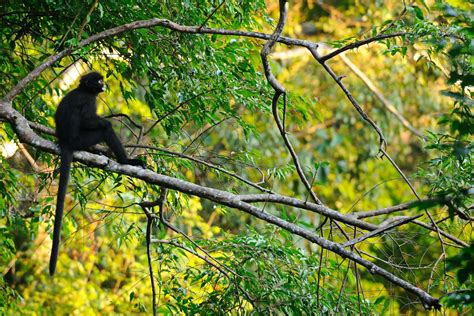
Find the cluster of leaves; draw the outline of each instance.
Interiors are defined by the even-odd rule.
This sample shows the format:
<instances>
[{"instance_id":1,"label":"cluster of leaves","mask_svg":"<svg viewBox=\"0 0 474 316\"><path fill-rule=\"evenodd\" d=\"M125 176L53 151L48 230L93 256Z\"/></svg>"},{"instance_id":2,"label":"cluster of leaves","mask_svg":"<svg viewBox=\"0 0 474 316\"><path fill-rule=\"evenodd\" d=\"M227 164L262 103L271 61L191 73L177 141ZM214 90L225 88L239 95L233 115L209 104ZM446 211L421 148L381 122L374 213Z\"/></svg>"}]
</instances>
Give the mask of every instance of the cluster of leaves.
<instances>
[{"instance_id":1,"label":"cluster of leaves","mask_svg":"<svg viewBox=\"0 0 474 316\"><path fill-rule=\"evenodd\" d=\"M460 284L466 286L447 295L444 300L448 306L458 307L459 311L462 311L463 307L474 307L474 289L473 285L474 271L473 269L474 265L474 243L463 249L456 255L449 258L448 263L449 270L456 270L456 275Z\"/></svg>"},{"instance_id":2,"label":"cluster of leaves","mask_svg":"<svg viewBox=\"0 0 474 316\"><path fill-rule=\"evenodd\" d=\"M15 313L19 313L18 303L20 302L20 296L11 287L7 285L3 278L0 278L0 314L5 315Z\"/></svg>"},{"instance_id":3,"label":"cluster of leaves","mask_svg":"<svg viewBox=\"0 0 474 316\"><path fill-rule=\"evenodd\" d=\"M454 104L451 112L442 115L439 121L439 126L445 126L445 132L430 133L427 143L427 149L437 153L437 157L430 161L428 171L423 171L419 174L429 179L432 194L448 197L453 203L455 207L466 209L472 201L472 190L474 179L472 174L473 166L472 156L473 150L472 137L474 133L474 117L471 110L473 104L472 97L472 92L469 87L474 86L474 80L472 60L474 56L472 39L474 32L471 23L471 17L469 13L445 4L439 4L439 17L448 20L445 32L437 32L443 36L433 38L434 43L433 48L446 53L451 66L448 83L452 86L450 90L444 91L444 95L453 99ZM455 215L451 208L451 216Z\"/></svg>"},{"instance_id":4,"label":"cluster of leaves","mask_svg":"<svg viewBox=\"0 0 474 316\"><path fill-rule=\"evenodd\" d=\"M439 121L440 126L445 126L445 132L430 133L426 148L437 154L420 173L429 181L431 194L441 196L449 201L448 207L451 218L458 215L468 219L473 217L472 206L474 190L473 161L473 154L474 146L472 142L474 131L474 117L471 110L474 103L472 99L472 88L474 84L473 63L474 53L472 15L467 9L472 8L472 4L466 4L455 7L445 3L438 2L436 7L439 13L439 19L443 19L446 23L443 32L439 32L439 37L433 39L435 49L445 52L450 64L449 78L450 90L444 91L444 95L452 98L454 104L450 113L443 114ZM462 249L460 253L448 259L448 264L452 270L457 270L457 278L460 285L466 284L468 279L472 281L472 268L474 264L474 245ZM453 294L448 295L445 299L448 306L461 308L474 305L474 291L469 284L467 289L455 290ZM453 288L458 289L458 285Z\"/></svg>"},{"instance_id":5,"label":"cluster of leaves","mask_svg":"<svg viewBox=\"0 0 474 316\"><path fill-rule=\"evenodd\" d=\"M307 255L300 249L294 247L292 236L281 231L276 231L272 228L266 228L260 233L250 228L244 234L233 236L229 235L222 241L205 242L201 245L207 247L218 261L225 264L231 272L225 269L230 279L213 267L205 264L196 269L195 264L183 264L183 259L188 263L195 261L188 253L176 247L162 244L158 247L158 264L162 273L158 276L160 284L169 284L162 289L161 295L169 298L160 308L161 312L196 314L225 314L229 313L274 314L296 315L317 313L326 314L370 314L374 307L368 302L360 302L357 294L344 291L335 286L336 274L344 275L347 271L341 268L341 264L329 259L319 262L319 254ZM176 240L189 248L193 248L192 244ZM354 282L352 271L348 271L351 275L350 281ZM244 292L251 296L251 300Z\"/></svg>"}]
</instances>

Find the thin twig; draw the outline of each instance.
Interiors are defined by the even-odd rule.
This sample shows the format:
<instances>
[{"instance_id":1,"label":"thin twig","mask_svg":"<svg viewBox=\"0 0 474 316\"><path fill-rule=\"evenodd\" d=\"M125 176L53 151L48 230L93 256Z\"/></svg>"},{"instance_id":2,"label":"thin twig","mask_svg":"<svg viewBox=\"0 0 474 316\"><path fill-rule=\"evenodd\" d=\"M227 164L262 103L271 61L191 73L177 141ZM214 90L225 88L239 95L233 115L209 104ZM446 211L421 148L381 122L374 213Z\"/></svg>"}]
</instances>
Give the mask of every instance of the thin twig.
<instances>
[{"instance_id":1,"label":"thin twig","mask_svg":"<svg viewBox=\"0 0 474 316\"><path fill-rule=\"evenodd\" d=\"M198 29L198 31L202 31L201 30L206 24L209 20L225 2L225 0L223 0L218 6L214 8L214 9L211 13L205 20Z\"/></svg>"},{"instance_id":2,"label":"thin twig","mask_svg":"<svg viewBox=\"0 0 474 316\"><path fill-rule=\"evenodd\" d=\"M335 73L324 61L317 51L317 47L313 46L308 48L313 56L333 79L339 86L343 91L351 103L363 119L372 126L377 133L379 137L379 150L386 147L386 141L384 136L381 130L378 126L368 115L363 109L350 92L347 88L342 82L342 77L335 74Z\"/></svg>"},{"instance_id":3,"label":"thin twig","mask_svg":"<svg viewBox=\"0 0 474 316\"><path fill-rule=\"evenodd\" d=\"M415 200L388 207L375 210L366 211L362 212L357 212L350 214L359 219L360 219L382 215L390 214L396 212L410 209L411 208L416 207L423 204L428 204L431 206L436 204L440 204L443 200L439 198L427 198L420 200Z\"/></svg>"},{"instance_id":4,"label":"thin twig","mask_svg":"<svg viewBox=\"0 0 474 316\"><path fill-rule=\"evenodd\" d=\"M320 247L319 263L318 268L317 281L316 286L317 284L316 292L317 304L318 310L321 310L320 305L320 289L321 285L320 282L321 278L322 264L323 258L324 248ZM324 237L324 233L322 228L323 226L324 225L320 225L319 228L321 236L322 237ZM325 219L327 220L327 216Z\"/></svg>"},{"instance_id":5,"label":"thin twig","mask_svg":"<svg viewBox=\"0 0 474 316\"><path fill-rule=\"evenodd\" d=\"M144 136L146 136L156 125L169 116L173 114L182 107L198 97L199 97L205 94L215 91L217 89L214 89L216 88L205 91L204 91L186 100L181 102L175 107L171 110L159 118L144 132Z\"/></svg>"},{"instance_id":6,"label":"thin twig","mask_svg":"<svg viewBox=\"0 0 474 316\"><path fill-rule=\"evenodd\" d=\"M122 117L126 118L130 122L137 128L141 128L142 126L134 121L129 115L122 113L115 113L102 117L106 119L109 118Z\"/></svg>"},{"instance_id":7,"label":"thin twig","mask_svg":"<svg viewBox=\"0 0 474 316\"><path fill-rule=\"evenodd\" d=\"M382 34L366 39L355 42L347 45L332 52L320 57L320 61L323 63L332 58L348 50L354 49L364 45L384 39L392 38L406 35L409 33L403 32L398 32L396 33L386 34Z\"/></svg>"},{"instance_id":8,"label":"thin twig","mask_svg":"<svg viewBox=\"0 0 474 316\"><path fill-rule=\"evenodd\" d=\"M422 201L421 197L418 194L416 190L409 180L408 178L403 172L398 165L391 157L386 151L384 148L380 148L380 149L383 154L389 161L392 165L402 177L409 187L413 193L419 201Z\"/></svg>"},{"instance_id":9,"label":"thin twig","mask_svg":"<svg viewBox=\"0 0 474 316\"><path fill-rule=\"evenodd\" d=\"M395 19L394 19L380 31L380 33L384 33L392 27L397 22L401 20L406 13L407 11L406 3L405 0L402 0L403 4L403 9Z\"/></svg>"},{"instance_id":10,"label":"thin twig","mask_svg":"<svg viewBox=\"0 0 474 316\"><path fill-rule=\"evenodd\" d=\"M343 62L356 74L373 94L379 99L383 106L397 118L401 123L405 127L411 132L415 135L421 138L424 138L423 134L418 130L411 125L411 124L397 109L380 91L370 79L354 64L352 62L345 54L341 54L340 57Z\"/></svg>"},{"instance_id":11,"label":"thin twig","mask_svg":"<svg viewBox=\"0 0 474 316\"><path fill-rule=\"evenodd\" d=\"M66 39L68 35L71 31L76 21L80 14L80 11L78 11L73 20L70 24L67 30L62 36L55 48L55 51L58 51L63 45L66 40Z\"/></svg>"},{"instance_id":12,"label":"thin twig","mask_svg":"<svg viewBox=\"0 0 474 316\"><path fill-rule=\"evenodd\" d=\"M469 247L469 244L448 233L444 231L439 229L439 226L438 229L437 229L421 221L415 220L412 222L414 223L429 230L434 231L454 242L459 245L463 246L464 247Z\"/></svg>"},{"instance_id":13,"label":"thin twig","mask_svg":"<svg viewBox=\"0 0 474 316\"><path fill-rule=\"evenodd\" d=\"M226 117L217 122L215 122L211 125L206 128L202 131L183 149L182 153L184 154L200 137L206 133L211 129L217 126L227 120L231 118L230 117Z\"/></svg>"},{"instance_id":14,"label":"thin twig","mask_svg":"<svg viewBox=\"0 0 474 316\"><path fill-rule=\"evenodd\" d=\"M25 158L28 162L35 173L39 172L40 171L40 167L39 167L34 159L29 152L22 143L18 142L17 141L17 145L20 150Z\"/></svg>"},{"instance_id":15,"label":"thin twig","mask_svg":"<svg viewBox=\"0 0 474 316\"><path fill-rule=\"evenodd\" d=\"M126 145L126 147L143 148L147 149L152 150L160 151L168 154L174 156L189 160L206 166L210 168L226 174L234 178L238 179L238 180L263 192L274 194L274 192L261 186L250 181L244 178L239 175L209 162L196 158L192 156L176 152L171 151L163 148L153 146L139 145Z\"/></svg>"},{"instance_id":16,"label":"thin twig","mask_svg":"<svg viewBox=\"0 0 474 316\"><path fill-rule=\"evenodd\" d=\"M411 217L405 217L389 224L381 227L366 234L359 237L346 242L341 246L345 247L352 246L365 240L380 234L386 231L405 224L410 222L419 217L423 216L423 214L419 214Z\"/></svg>"},{"instance_id":17,"label":"thin twig","mask_svg":"<svg viewBox=\"0 0 474 316\"><path fill-rule=\"evenodd\" d=\"M79 40L81 37L85 27L89 20L90 16L96 8L98 4L99 0L94 0L94 1L88 12L84 18L81 24L76 38Z\"/></svg>"},{"instance_id":18,"label":"thin twig","mask_svg":"<svg viewBox=\"0 0 474 316\"><path fill-rule=\"evenodd\" d=\"M348 261L348 266L342 283L339 292L337 304L335 310L336 314L338 312L341 301L343 289L344 289L348 278L348 276L350 269L350 265L351 261Z\"/></svg>"},{"instance_id":19,"label":"thin twig","mask_svg":"<svg viewBox=\"0 0 474 316\"><path fill-rule=\"evenodd\" d=\"M435 262L431 271L430 276L428 280L427 292L429 293L430 291L433 280L433 276L436 270L436 268L440 261L446 257L446 255L444 251L443 251Z\"/></svg>"}]
</instances>

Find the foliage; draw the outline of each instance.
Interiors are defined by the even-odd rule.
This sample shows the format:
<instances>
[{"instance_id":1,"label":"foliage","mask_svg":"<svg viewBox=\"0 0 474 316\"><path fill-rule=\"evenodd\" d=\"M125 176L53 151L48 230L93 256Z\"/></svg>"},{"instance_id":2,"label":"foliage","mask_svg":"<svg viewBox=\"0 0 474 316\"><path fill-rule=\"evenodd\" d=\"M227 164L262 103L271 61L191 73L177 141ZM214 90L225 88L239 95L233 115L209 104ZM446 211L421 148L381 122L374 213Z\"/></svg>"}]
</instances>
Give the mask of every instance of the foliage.
<instances>
[{"instance_id":1,"label":"foliage","mask_svg":"<svg viewBox=\"0 0 474 316\"><path fill-rule=\"evenodd\" d=\"M472 137L474 133L474 119L471 109L473 103L470 88L474 83L472 60L473 56L472 52L473 44L471 40L473 33L470 17L467 13L449 5L438 3L439 16L447 20L445 30L438 30L438 36L433 38L435 50L446 51L451 67L448 82L452 84L450 90L446 90L442 93L451 98L454 104L450 113L443 114L439 121L439 126L445 126L445 131L430 134L427 143L427 149L437 152L437 156L428 162L429 168L420 174L428 179L430 183L431 194L446 196L453 202L450 208L450 215L454 217L454 208L465 208L472 203L473 166L472 157L473 152ZM452 38L449 42L445 37Z\"/></svg>"},{"instance_id":2,"label":"foliage","mask_svg":"<svg viewBox=\"0 0 474 316\"><path fill-rule=\"evenodd\" d=\"M264 314L281 313L293 315L320 313L369 314L373 307L367 302L359 305L357 295L342 292L336 287L332 276L346 273L337 262L328 259L320 266L318 255L309 256L293 246L291 236L286 236L281 232L267 229L261 234L250 228L244 235L226 236L225 240L214 242L208 245L214 256L231 270L230 279L225 277L222 273L208 265L189 264L194 261L184 250L164 245L158 247L160 271L167 271L165 279L160 277L160 284L168 284L163 290L163 296L169 297L168 302L160 307L161 311L175 313L183 311L187 314L201 313L206 314L225 314L231 312L246 313L253 310L253 314ZM242 291L248 292L252 299L252 303ZM191 244L184 242L182 246L193 247ZM325 286L318 287L318 278ZM202 292L209 294L201 298Z\"/></svg>"},{"instance_id":3,"label":"foliage","mask_svg":"<svg viewBox=\"0 0 474 316\"><path fill-rule=\"evenodd\" d=\"M105 74L108 91L98 103L101 115L127 114L110 118L131 154L146 157L150 170L205 186L242 194L260 192L238 179L235 175L273 191L308 201L307 194L271 116L271 88L265 80L259 53L263 42L253 38L207 34L190 34L159 27L136 29L78 48L78 42L107 29L140 20L159 18L186 25L271 33L278 17L277 1L230 0L143 1L125 0L96 1L35 0L4 1L0 8L0 97L51 55L69 48L72 53L49 67L14 99L13 107L31 121L52 128L54 112L61 96L77 84L78 74L93 69ZM469 243L471 235L473 181L472 162L472 56L472 4L461 1L389 1L290 1L290 12L283 35L318 42L320 53L374 36L399 32L404 33L345 53L417 130L429 131L422 140L411 133L382 105L380 99L336 57L327 62L384 132L390 153L422 194L436 199L418 204L402 213L411 216L430 210L441 229ZM57 181L57 157L28 145L20 151L15 129L2 121L0 125L0 266L0 314L115 314L150 313L151 299L145 243L145 215L137 203L156 200L161 189L136 179L76 164L73 169L63 230L63 241L57 274L52 281L46 274ZM152 257L158 291L158 312L165 314L329 314L418 313L422 307L408 293L328 252L281 230L219 204L173 191L168 195L166 216L183 234L155 225ZM378 209L414 199L409 188L386 159L378 160L378 136L363 123L335 82L321 66L304 54L290 57L299 50L278 44L271 59L273 72L287 90L286 130L316 194L330 207L342 213ZM359 251L375 263L416 284L427 284L431 294L444 297L445 306L464 312L472 311L472 245L456 254L447 242L441 244L436 233L408 224L356 245ZM364 233L312 213L262 202L261 209L339 243ZM226 275L191 252L203 255L197 244L232 271ZM390 214L367 220L375 225L392 218ZM447 256L450 272L446 275L443 257ZM41 136L55 142L55 137L41 132Z\"/></svg>"},{"instance_id":4,"label":"foliage","mask_svg":"<svg viewBox=\"0 0 474 316\"><path fill-rule=\"evenodd\" d=\"M6 284L6 282L2 279L0 279L0 312L2 315L10 313L16 313L20 312L18 306L20 302L20 298L16 291Z\"/></svg>"},{"instance_id":5,"label":"foliage","mask_svg":"<svg viewBox=\"0 0 474 316\"><path fill-rule=\"evenodd\" d=\"M474 265L474 244L472 244L468 247L465 247L456 255L449 258L448 263L449 270L457 270L456 275L457 279L461 285L466 285L466 289L463 288L447 295L445 299L448 306L458 307L461 311L463 307L474 306L474 290L472 280L473 282L474 273L472 268Z\"/></svg>"}]
</instances>

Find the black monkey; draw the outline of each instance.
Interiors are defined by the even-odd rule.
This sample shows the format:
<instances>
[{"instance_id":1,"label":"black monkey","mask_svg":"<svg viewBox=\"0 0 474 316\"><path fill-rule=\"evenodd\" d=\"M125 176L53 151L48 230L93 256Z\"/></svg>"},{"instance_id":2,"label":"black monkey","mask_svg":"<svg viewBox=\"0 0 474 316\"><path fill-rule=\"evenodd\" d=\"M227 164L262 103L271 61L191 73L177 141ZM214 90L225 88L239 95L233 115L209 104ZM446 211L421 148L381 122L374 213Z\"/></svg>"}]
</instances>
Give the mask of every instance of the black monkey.
<instances>
[{"instance_id":1,"label":"black monkey","mask_svg":"<svg viewBox=\"0 0 474 316\"><path fill-rule=\"evenodd\" d=\"M129 159L120 141L113 130L110 122L97 115L96 110L96 99L97 95L105 90L102 74L95 72L91 72L81 77L79 86L67 94L60 102L55 114L56 134L59 140L59 145L61 153L60 174L53 234L53 242L49 269L50 275L54 275L57 263L60 239L60 234L64 204L72 159L74 151L81 150L85 150L92 146L104 141L114 153L119 163L126 164L144 166L143 162L138 159Z\"/></svg>"}]
</instances>

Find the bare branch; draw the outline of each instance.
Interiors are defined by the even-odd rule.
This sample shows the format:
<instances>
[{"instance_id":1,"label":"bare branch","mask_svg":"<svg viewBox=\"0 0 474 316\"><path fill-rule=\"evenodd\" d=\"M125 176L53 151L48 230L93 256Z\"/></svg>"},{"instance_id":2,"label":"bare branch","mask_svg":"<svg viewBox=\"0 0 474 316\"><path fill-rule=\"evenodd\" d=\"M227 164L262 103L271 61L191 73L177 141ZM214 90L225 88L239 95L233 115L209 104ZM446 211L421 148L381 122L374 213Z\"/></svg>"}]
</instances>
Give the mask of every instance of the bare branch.
<instances>
[{"instance_id":1,"label":"bare branch","mask_svg":"<svg viewBox=\"0 0 474 316\"><path fill-rule=\"evenodd\" d=\"M280 0L280 17L276 28L272 36L263 47L260 54L266 78L275 91L272 101L272 110L273 116L281 135L288 150L289 151L298 174L305 187L313 199L318 204L323 204L313 191L311 185L307 179L303 171L297 155L291 143L285 130L285 125L280 120L278 112L278 102L281 95L283 95L284 108L284 120L285 122L286 100L286 92L284 87L280 84L271 71L271 68L269 63L268 56L283 30L287 14L288 6L287 2L284 0Z\"/></svg>"},{"instance_id":2,"label":"bare branch","mask_svg":"<svg viewBox=\"0 0 474 316\"><path fill-rule=\"evenodd\" d=\"M388 214L409 209L421 204L426 204L433 205L437 204L443 200L436 198L426 198L428 199L417 200L411 201L397 205L379 209L362 212L358 212L351 214L355 217L359 219L376 216Z\"/></svg>"},{"instance_id":3,"label":"bare branch","mask_svg":"<svg viewBox=\"0 0 474 316\"><path fill-rule=\"evenodd\" d=\"M440 228L433 227L421 221L415 220L412 222L414 223L429 230L436 232L445 237L449 239L457 244L462 246L465 247L469 247L469 244L448 233L444 231L439 229Z\"/></svg>"},{"instance_id":4,"label":"bare branch","mask_svg":"<svg viewBox=\"0 0 474 316\"><path fill-rule=\"evenodd\" d=\"M311 211L315 212L328 217L334 220L342 222L348 225L354 226L362 229L371 231L377 229L378 226L359 220L349 214L343 214L337 211L331 209L325 206L312 203L276 194L249 194L245 195L239 195L240 200L248 203L261 202L268 202L277 203Z\"/></svg>"},{"instance_id":5,"label":"bare branch","mask_svg":"<svg viewBox=\"0 0 474 316\"><path fill-rule=\"evenodd\" d=\"M364 235L346 242L341 246L346 247L352 246L365 240L369 238L373 237L393 228L397 227L410 222L417 218L418 218L424 215L420 214L415 216L409 217L404 217L398 220L396 220L389 224L383 226Z\"/></svg>"}]
</instances>

